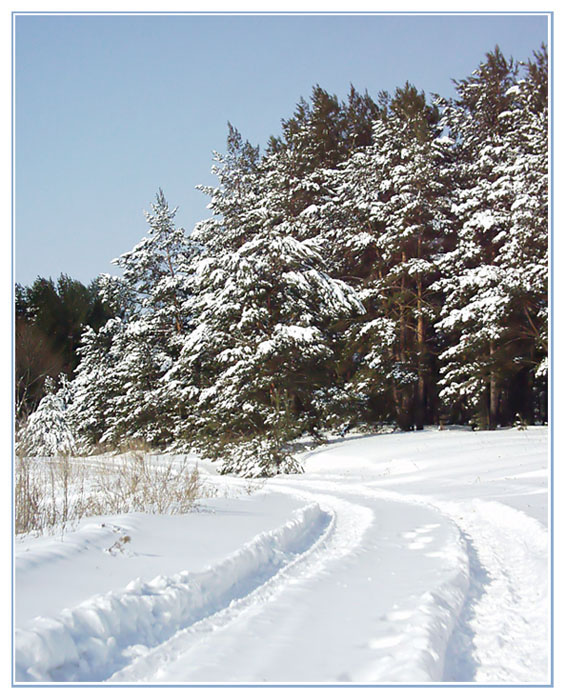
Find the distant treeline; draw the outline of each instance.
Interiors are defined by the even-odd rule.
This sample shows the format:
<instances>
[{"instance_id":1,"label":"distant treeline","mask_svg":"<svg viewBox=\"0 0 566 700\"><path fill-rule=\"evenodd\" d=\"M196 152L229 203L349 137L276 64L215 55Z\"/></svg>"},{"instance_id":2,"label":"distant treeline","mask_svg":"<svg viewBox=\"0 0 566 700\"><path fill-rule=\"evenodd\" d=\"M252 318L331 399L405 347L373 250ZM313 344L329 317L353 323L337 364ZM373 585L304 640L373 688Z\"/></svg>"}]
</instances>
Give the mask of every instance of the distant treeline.
<instances>
[{"instance_id":1,"label":"distant treeline","mask_svg":"<svg viewBox=\"0 0 566 700\"><path fill-rule=\"evenodd\" d=\"M62 372L72 379L79 360L78 350L85 327L90 327L97 330L115 314L100 299L98 281L93 281L87 286L61 273L56 283L51 279L39 277L30 286L15 284L15 385L17 418L21 419L34 410L43 396L46 377L56 379Z\"/></svg>"}]
</instances>

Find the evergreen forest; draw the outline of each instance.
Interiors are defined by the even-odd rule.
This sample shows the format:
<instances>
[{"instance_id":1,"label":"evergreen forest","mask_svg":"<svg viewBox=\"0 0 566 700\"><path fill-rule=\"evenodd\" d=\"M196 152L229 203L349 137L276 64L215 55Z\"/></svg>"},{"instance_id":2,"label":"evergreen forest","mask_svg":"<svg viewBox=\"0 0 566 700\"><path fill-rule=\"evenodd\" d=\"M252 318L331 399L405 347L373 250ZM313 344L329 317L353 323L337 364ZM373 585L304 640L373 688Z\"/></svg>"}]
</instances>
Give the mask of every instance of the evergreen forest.
<instances>
[{"instance_id":1,"label":"evergreen forest","mask_svg":"<svg viewBox=\"0 0 566 700\"><path fill-rule=\"evenodd\" d=\"M16 390L18 405L17 449L37 454L60 450L82 453L117 448L140 441L156 449L195 449L205 457L222 460L224 471L260 477L299 469L291 444L303 435L322 442L326 434L392 427L409 432L429 425L466 424L482 429L547 422L548 258L548 57L544 45L524 64L505 57L496 46L467 78L455 81L455 98L428 97L411 83L371 96L352 87L344 101L316 85L263 148L251 144L229 123L225 153L214 153L215 187L201 186L211 214L189 233L175 223L176 212L160 189L148 214L146 237L116 260L118 275L102 275L88 288L62 275L57 284L40 278L32 287L16 289Z\"/></svg>"}]
</instances>

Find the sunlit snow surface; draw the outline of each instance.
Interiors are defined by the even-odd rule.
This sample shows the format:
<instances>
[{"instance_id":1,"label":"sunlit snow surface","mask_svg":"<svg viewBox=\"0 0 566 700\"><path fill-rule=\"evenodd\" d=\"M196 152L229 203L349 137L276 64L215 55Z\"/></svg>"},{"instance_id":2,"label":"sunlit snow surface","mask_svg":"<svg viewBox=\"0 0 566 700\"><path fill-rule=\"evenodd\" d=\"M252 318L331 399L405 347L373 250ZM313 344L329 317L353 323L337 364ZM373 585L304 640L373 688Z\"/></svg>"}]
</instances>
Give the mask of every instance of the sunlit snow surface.
<instances>
[{"instance_id":1,"label":"sunlit snow surface","mask_svg":"<svg viewBox=\"0 0 566 700\"><path fill-rule=\"evenodd\" d=\"M251 489L240 480L215 475L210 465L201 464L204 476L219 485L220 497L202 501L198 511L182 516L125 515L84 520L75 532L55 537L25 538L16 542L15 646L16 682L206 683L359 683L364 684L462 682L489 684L540 684L549 683L548 468L547 429L486 431L448 430L347 438L303 454L304 475L278 477ZM131 539L119 550L111 546L126 533Z\"/></svg>"}]
</instances>

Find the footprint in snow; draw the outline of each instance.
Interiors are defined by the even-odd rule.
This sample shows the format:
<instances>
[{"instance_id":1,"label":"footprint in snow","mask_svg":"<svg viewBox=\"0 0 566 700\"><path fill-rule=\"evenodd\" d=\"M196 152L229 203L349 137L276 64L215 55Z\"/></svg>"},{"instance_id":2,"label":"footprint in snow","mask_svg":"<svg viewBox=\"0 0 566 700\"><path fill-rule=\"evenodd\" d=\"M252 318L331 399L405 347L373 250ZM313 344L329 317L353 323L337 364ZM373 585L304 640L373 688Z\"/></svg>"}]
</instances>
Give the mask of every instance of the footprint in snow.
<instances>
[{"instance_id":1,"label":"footprint in snow","mask_svg":"<svg viewBox=\"0 0 566 700\"><path fill-rule=\"evenodd\" d=\"M440 526L438 523L431 523L400 534L405 539L412 540L407 546L408 549L415 550L423 549L435 539L431 536L427 536L427 533L429 533Z\"/></svg>"},{"instance_id":2,"label":"footprint in snow","mask_svg":"<svg viewBox=\"0 0 566 700\"><path fill-rule=\"evenodd\" d=\"M404 636L402 633L397 635L393 635L374 638L370 640L368 644L371 649L383 649L396 646L403 640Z\"/></svg>"},{"instance_id":3,"label":"footprint in snow","mask_svg":"<svg viewBox=\"0 0 566 700\"><path fill-rule=\"evenodd\" d=\"M393 610L384 617L389 621L402 621L410 618L412 614L412 610Z\"/></svg>"},{"instance_id":4,"label":"footprint in snow","mask_svg":"<svg viewBox=\"0 0 566 700\"><path fill-rule=\"evenodd\" d=\"M424 549L425 547L433 541L433 537L422 537L422 536L412 542L408 544L408 548L414 550Z\"/></svg>"}]
</instances>

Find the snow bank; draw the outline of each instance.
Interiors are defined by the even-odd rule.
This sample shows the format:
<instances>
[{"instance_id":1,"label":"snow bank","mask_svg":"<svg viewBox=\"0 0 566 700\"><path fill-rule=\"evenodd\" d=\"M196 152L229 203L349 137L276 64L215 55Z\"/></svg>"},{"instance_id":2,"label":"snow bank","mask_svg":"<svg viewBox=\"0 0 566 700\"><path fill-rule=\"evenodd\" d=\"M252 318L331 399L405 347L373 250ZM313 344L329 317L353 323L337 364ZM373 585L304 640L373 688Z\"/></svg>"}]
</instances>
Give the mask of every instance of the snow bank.
<instances>
[{"instance_id":1,"label":"snow bank","mask_svg":"<svg viewBox=\"0 0 566 700\"><path fill-rule=\"evenodd\" d=\"M182 572L171 577L159 576L149 583L137 578L123 590L93 597L73 609L67 609L55 618L37 618L25 628L16 630L16 680L22 682L53 681L101 681L129 662L132 655L163 642L180 629L216 612L248 594L272 576L290 561L311 547L329 526L332 516L314 503L295 512L290 520L280 528L261 533L226 559L200 573Z\"/></svg>"}]
</instances>

